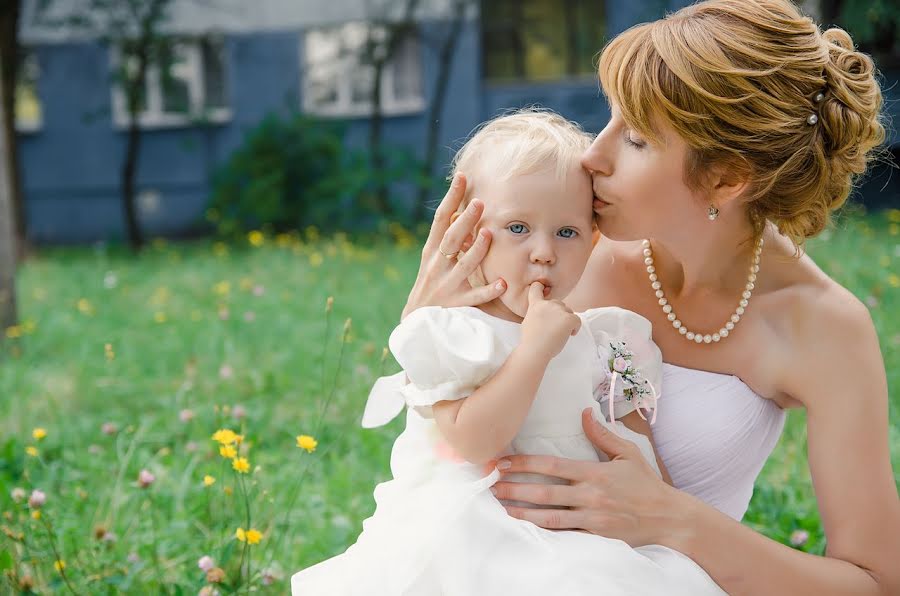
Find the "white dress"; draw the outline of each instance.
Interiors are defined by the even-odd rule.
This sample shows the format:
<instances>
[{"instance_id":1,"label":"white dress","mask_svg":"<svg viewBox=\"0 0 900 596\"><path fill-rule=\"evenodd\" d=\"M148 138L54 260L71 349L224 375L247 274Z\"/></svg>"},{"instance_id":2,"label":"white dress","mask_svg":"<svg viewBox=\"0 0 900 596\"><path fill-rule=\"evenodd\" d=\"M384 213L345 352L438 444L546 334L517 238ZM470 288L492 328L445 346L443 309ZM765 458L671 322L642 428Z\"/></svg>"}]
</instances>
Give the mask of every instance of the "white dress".
<instances>
[{"instance_id":1,"label":"white dress","mask_svg":"<svg viewBox=\"0 0 900 596\"><path fill-rule=\"evenodd\" d=\"M465 462L452 453L431 417L431 406L438 401L465 398L498 370L520 340L521 326L468 307L447 309L432 306L412 312L391 335L390 348L405 372L381 379L372 390L363 420L363 427L383 425L407 406L407 427L394 443L391 458L392 479L375 488L376 512L364 521L361 536L344 553L299 572L292 577L292 595L483 596L507 593L517 596L675 594L698 596L723 593L705 571L684 555L661 546L632 548L622 541L574 531L550 531L510 516L488 488L498 480L499 472ZM504 453L544 454L582 460L605 461L584 435L579 414L586 407L594 408L594 417L606 425L611 402L616 419L635 409L638 385L660 389L663 370L659 351L650 338L650 323L640 316L616 307L582 312L582 328L549 364L524 424ZM648 439L614 422L615 431L636 443L655 469L655 460ZM630 353L625 384L612 362L622 348ZM551 482L550 478L536 477L527 480Z\"/></svg>"}]
</instances>

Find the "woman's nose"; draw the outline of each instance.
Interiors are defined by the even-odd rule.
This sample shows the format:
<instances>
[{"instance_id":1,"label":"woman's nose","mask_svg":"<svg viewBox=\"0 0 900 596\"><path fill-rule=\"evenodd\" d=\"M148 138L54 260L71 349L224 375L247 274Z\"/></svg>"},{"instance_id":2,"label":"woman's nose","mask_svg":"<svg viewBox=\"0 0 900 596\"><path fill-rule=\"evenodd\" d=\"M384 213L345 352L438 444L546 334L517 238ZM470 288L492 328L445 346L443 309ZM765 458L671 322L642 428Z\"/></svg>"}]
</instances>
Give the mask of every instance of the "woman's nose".
<instances>
[{"instance_id":1,"label":"woman's nose","mask_svg":"<svg viewBox=\"0 0 900 596\"><path fill-rule=\"evenodd\" d=\"M610 149L607 138L610 134L607 128L600 132L582 156L581 161L582 166L594 175L608 176L612 174L613 166Z\"/></svg>"}]
</instances>

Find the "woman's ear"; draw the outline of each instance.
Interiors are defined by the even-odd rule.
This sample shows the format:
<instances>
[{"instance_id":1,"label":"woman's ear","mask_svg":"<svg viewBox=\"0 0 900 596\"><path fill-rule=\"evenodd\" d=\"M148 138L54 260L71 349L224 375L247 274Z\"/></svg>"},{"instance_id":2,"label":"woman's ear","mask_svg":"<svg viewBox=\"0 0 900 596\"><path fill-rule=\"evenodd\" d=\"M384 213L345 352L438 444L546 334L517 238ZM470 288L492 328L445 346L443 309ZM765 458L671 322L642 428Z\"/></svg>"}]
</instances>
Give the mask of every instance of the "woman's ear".
<instances>
[{"instance_id":1,"label":"woman's ear","mask_svg":"<svg viewBox=\"0 0 900 596\"><path fill-rule=\"evenodd\" d=\"M710 173L709 186L709 202L718 209L737 203L746 194L750 187L750 178L747 173L724 167L715 166Z\"/></svg>"}]
</instances>

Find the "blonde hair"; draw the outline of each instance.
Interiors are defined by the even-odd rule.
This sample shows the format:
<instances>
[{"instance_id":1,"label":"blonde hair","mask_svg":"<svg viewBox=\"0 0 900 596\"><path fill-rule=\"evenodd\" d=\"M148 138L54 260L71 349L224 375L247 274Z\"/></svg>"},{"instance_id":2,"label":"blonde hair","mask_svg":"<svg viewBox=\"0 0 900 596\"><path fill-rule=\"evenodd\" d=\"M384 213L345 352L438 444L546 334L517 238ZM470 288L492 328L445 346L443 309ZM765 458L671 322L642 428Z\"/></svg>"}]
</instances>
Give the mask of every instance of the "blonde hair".
<instances>
[{"instance_id":1,"label":"blonde hair","mask_svg":"<svg viewBox=\"0 0 900 596\"><path fill-rule=\"evenodd\" d=\"M858 176L864 173L886 135L881 116L882 96L870 57L855 50L851 37L839 27L823 32L788 0L709 0L687 7L658 21L635 26L612 40L602 51L598 73L605 94L619 109L626 124L655 143L660 141L654 122L668 123L689 146L685 175L686 184L696 190L703 188L704 176L714 164L749 181L748 212L758 235L768 220L799 247L827 225L831 213L845 202Z\"/></svg>"},{"instance_id":2,"label":"blonde hair","mask_svg":"<svg viewBox=\"0 0 900 596\"><path fill-rule=\"evenodd\" d=\"M450 178L458 172L465 172L468 182L465 195L460 211L469 203L479 178L489 175L492 180L508 180L514 176L525 175L552 168L558 179L563 180L573 167L579 164L582 155L592 143L592 136L578 125L549 110L533 107L529 107L506 113L480 125L456 154L451 164Z\"/></svg>"}]
</instances>

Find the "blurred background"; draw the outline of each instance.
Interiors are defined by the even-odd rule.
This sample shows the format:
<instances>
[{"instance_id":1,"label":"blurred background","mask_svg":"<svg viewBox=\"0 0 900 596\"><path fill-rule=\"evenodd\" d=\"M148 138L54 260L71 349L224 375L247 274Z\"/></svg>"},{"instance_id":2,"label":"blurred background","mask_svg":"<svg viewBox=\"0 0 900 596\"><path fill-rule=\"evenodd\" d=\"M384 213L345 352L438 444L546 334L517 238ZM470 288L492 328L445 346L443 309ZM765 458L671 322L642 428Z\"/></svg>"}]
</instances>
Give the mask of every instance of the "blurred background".
<instances>
[{"instance_id":1,"label":"blurred background","mask_svg":"<svg viewBox=\"0 0 900 596\"><path fill-rule=\"evenodd\" d=\"M284 593L290 572L346 549L374 509L372 487L389 476L389 448L402 423L364 432L357 425L373 378L397 369L384 347L415 277L423 232L446 186L446 165L474 126L506 109L535 104L551 108L597 133L610 116L594 72L604 42L635 23L656 19L689 3L681 0L2 0L0 11L0 88L3 134L0 138L0 563L4 593L65 590L74 593L222 593L251 588L267 593ZM900 471L900 390L900 180L886 159L867 176L833 226L807 248L815 261L868 305L882 343L891 388L892 460ZM781 443L764 470L745 523L796 548L822 553L825 544L806 465L804 413L792 412ZM900 5L894 0L803 0L800 7L819 22L845 27L881 70L888 120L900 114ZM897 162L900 134L890 126L887 149Z\"/></svg>"}]
</instances>

